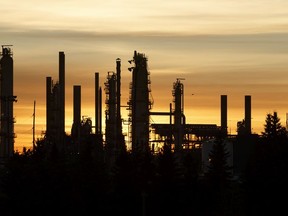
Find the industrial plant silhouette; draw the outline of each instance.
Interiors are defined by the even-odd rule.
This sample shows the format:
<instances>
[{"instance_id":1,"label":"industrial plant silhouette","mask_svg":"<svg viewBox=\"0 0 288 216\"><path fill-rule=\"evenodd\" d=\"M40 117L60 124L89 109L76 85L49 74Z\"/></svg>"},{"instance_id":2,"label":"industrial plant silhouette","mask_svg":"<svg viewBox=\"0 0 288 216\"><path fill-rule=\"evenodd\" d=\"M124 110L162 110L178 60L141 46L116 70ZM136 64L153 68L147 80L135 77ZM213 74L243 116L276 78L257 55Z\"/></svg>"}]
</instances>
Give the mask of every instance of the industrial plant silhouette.
<instances>
[{"instance_id":1,"label":"industrial plant silhouette","mask_svg":"<svg viewBox=\"0 0 288 216\"><path fill-rule=\"evenodd\" d=\"M211 124L187 124L184 109L184 85L181 78L176 78L172 91L173 101L169 105L169 111L152 112L153 101L150 96L151 88L150 72L148 70L148 60L145 54L134 51L133 59L128 62L132 65L128 70L132 72L129 101L124 106L121 99L121 58L116 58L116 72L108 72L105 84L105 132L102 131L102 89L99 83L99 72L95 72L95 121L88 117L81 117L81 85L73 85L73 123L70 136L65 133L65 52L59 51L59 78L56 82L50 77L46 77L46 129L44 137L33 142L33 150L24 149L22 155L14 151L14 131L13 102L17 101L13 93L13 56L11 45L2 45L1 69L1 86L0 157L3 172L0 182L4 187L0 190L0 194L9 197L0 199L4 205L0 209L7 215L21 212L17 209L11 210L13 203L21 200L22 210L27 208L28 202L22 201L26 197L33 201L33 210L27 214L50 215L59 211L72 215L88 215L91 211L98 215L111 215L117 213L125 215L256 215L262 212L274 213L283 207L280 198L270 198L280 191L283 193L288 188L284 180L288 180L287 165L288 142L286 129L280 125L277 113L266 118L266 128L269 132L269 123L276 126L274 136L267 132L260 135L251 132L251 95L244 95L245 115L242 121L238 121L237 134L233 135L227 133L227 95L220 95L220 111L221 125ZM129 111L128 132L128 140L125 140L121 110L123 106ZM150 123L151 115L170 117L166 124ZM261 205L269 200L269 206ZM281 178L281 182L275 182L276 178ZM273 189L267 186L273 183ZM127 149L128 143L132 150Z\"/></svg>"},{"instance_id":2,"label":"industrial plant silhouette","mask_svg":"<svg viewBox=\"0 0 288 216\"><path fill-rule=\"evenodd\" d=\"M130 96L126 106L129 111L129 129L128 140L132 147L132 152L144 153L146 151L158 152L159 146L166 144L177 154L186 149L200 148L209 140L213 139L220 132L227 137L230 142L235 137L227 134L227 95L221 95L221 127L214 124L187 124L184 112L184 85L181 81L181 78L176 78L172 89L173 103L168 104L171 106L169 112L151 112L153 101L149 96L151 91L150 80L150 73L147 68L147 64L148 60L144 54L134 51L133 59L128 62L132 65L128 70L132 72L132 81L130 84ZM99 73L95 72L95 131L94 135L92 131L93 126L92 121L89 117L81 119L81 86L73 86L73 123L71 133L71 142L67 143L65 131L65 52L59 52L59 81L54 84L51 77L46 78L46 122L45 147L47 152L51 151L55 146L58 152L81 153L81 145L84 146L87 141L91 142L93 146L103 147L107 161L113 161L121 151L126 150L127 142L126 144L122 130L121 103L121 61L118 57L116 60L116 72L108 72L107 79L105 83L105 91L106 95L105 102L106 107L105 114L105 142L103 138L102 125L102 90L99 84ZM251 95L245 95L245 103L244 134L253 136L251 133ZM168 116L170 120L167 124L151 124L150 119L151 115ZM151 130L154 135L155 139L151 140ZM212 149L210 145L209 149L202 148L208 152Z\"/></svg>"}]
</instances>

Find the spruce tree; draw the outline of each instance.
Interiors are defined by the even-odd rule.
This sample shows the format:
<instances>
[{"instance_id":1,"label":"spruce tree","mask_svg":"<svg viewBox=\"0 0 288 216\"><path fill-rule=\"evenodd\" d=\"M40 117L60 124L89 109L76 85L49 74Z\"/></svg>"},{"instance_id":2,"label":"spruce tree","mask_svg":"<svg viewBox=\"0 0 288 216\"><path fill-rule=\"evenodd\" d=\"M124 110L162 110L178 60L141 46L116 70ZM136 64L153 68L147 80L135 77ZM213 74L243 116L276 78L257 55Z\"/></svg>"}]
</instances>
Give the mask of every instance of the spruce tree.
<instances>
[{"instance_id":1,"label":"spruce tree","mask_svg":"<svg viewBox=\"0 0 288 216\"><path fill-rule=\"evenodd\" d=\"M210 162L208 166L208 170L206 174L205 174L208 181L211 186L215 185L215 188L221 189L227 186L227 184L231 178L232 176L232 167L228 165L227 161L230 154L226 149L223 137L221 135L217 137L216 137L211 151L209 155L209 160Z\"/></svg>"},{"instance_id":2,"label":"spruce tree","mask_svg":"<svg viewBox=\"0 0 288 216\"><path fill-rule=\"evenodd\" d=\"M231 201L230 203L231 192L230 190L232 174L232 167L228 163L228 158L230 155L226 148L223 136L218 135L215 140L211 151L209 155L209 160L210 162L208 166L208 170L205 174L206 184L207 182L206 189L207 189L206 193L207 197L205 202L210 204L211 209L205 213L209 213L213 212L216 215L226 215L230 210Z\"/></svg>"},{"instance_id":3,"label":"spruce tree","mask_svg":"<svg viewBox=\"0 0 288 216\"><path fill-rule=\"evenodd\" d=\"M262 135L264 143L266 143L275 147L275 145L283 144L283 143L287 142L287 132L286 128L281 125L280 119L277 114L277 112L272 113L274 114L268 113L265 120L264 128L264 132L262 132Z\"/></svg>"}]
</instances>

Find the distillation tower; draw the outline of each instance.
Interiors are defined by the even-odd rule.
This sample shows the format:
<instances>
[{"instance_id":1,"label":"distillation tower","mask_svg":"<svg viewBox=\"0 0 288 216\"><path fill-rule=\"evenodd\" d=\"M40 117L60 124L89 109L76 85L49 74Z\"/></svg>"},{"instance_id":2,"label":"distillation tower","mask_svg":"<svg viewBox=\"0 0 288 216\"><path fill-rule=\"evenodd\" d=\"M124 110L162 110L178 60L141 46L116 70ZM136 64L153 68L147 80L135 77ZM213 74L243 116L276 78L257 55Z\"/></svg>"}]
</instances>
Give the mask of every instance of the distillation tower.
<instances>
[{"instance_id":1,"label":"distillation tower","mask_svg":"<svg viewBox=\"0 0 288 216\"><path fill-rule=\"evenodd\" d=\"M131 142L132 152L144 152L149 150L149 130L150 126L149 119L149 111L152 107L152 102L149 97L150 90L150 74L147 68L147 58L144 54L134 51L134 55L133 59L128 62L130 63L134 62L134 66L130 67L128 71L132 71L132 81L130 84L130 96L128 104L129 114L130 127L129 132L129 139Z\"/></svg>"},{"instance_id":2,"label":"distillation tower","mask_svg":"<svg viewBox=\"0 0 288 216\"><path fill-rule=\"evenodd\" d=\"M0 158L1 162L12 156L14 152L14 140L15 136L14 131L14 123L15 121L13 115L13 104L16 100L16 96L13 95L13 57L12 59L13 54L11 49L12 45L2 45L2 50L0 62L0 111L1 115L0 124Z\"/></svg>"},{"instance_id":3,"label":"distillation tower","mask_svg":"<svg viewBox=\"0 0 288 216\"><path fill-rule=\"evenodd\" d=\"M105 83L105 89L106 97L105 104L106 102L105 119L106 123L105 136L106 140L105 145L105 149L107 153L109 158L113 158L122 151L126 150L124 136L122 132L121 106L121 61L118 57L116 60L116 73L112 71L108 71L107 80Z\"/></svg>"},{"instance_id":4,"label":"distillation tower","mask_svg":"<svg viewBox=\"0 0 288 216\"><path fill-rule=\"evenodd\" d=\"M176 82L175 83L174 81L172 94L174 98L173 100L174 104L174 128L173 132L175 145L175 151L180 150L182 149L183 137L183 126L185 125L184 106L184 87L183 83L180 82L181 78L177 78Z\"/></svg>"},{"instance_id":5,"label":"distillation tower","mask_svg":"<svg viewBox=\"0 0 288 216\"><path fill-rule=\"evenodd\" d=\"M115 72L108 72L107 79L105 83L105 88L106 98L105 102L106 106L105 115L106 126L105 131L105 138L106 142L105 147L106 151L112 151L116 148L117 136L116 134L117 130L117 126L116 122L117 116L116 109L117 111L117 106L116 101L117 103L116 84L116 76Z\"/></svg>"},{"instance_id":6,"label":"distillation tower","mask_svg":"<svg viewBox=\"0 0 288 216\"><path fill-rule=\"evenodd\" d=\"M185 80L182 78L177 78L173 85L172 95L173 97L173 107L170 102L170 112L150 112L150 115L165 115L170 116L170 120L169 124L151 124L151 127L155 135L159 137L152 141L157 143L163 143L169 145L174 151L178 151L182 150L183 146L187 140L186 133L186 121L184 113L184 86L181 80ZM173 121L171 120L173 115ZM153 142L153 146L156 144Z\"/></svg>"},{"instance_id":7,"label":"distillation tower","mask_svg":"<svg viewBox=\"0 0 288 216\"><path fill-rule=\"evenodd\" d=\"M180 81L184 78L177 78L173 85L172 95L173 97L173 109L170 102L170 112L150 112L151 115L170 115L170 122L167 124L151 124L151 128L155 136L153 145L164 144L170 145L172 150L176 152L185 149L198 148L204 140L206 140L216 136L218 134L219 128L216 124L187 124L184 112L184 84ZM225 120L225 115L221 115L223 118L223 128L226 124L227 116ZM174 121L172 121L172 115Z\"/></svg>"}]
</instances>

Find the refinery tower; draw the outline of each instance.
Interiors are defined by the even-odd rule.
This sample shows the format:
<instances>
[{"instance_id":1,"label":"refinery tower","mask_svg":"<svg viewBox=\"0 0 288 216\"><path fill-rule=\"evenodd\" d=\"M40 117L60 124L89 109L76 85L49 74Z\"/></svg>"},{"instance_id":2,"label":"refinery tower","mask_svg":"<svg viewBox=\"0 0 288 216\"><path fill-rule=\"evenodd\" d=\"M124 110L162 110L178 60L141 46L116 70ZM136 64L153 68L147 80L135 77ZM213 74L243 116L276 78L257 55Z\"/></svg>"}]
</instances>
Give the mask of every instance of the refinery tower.
<instances>
[{"instance_id":1,"label":"refinery tower","mask_svg":"<svg viewBox=\"0 0 288 216\"><path fill-rule=\"evenodd\" d=\"M16 100L16 96L13 95L13 54L11 49L12 45L2 45L2 50L0 62L0 110L1 114L0 125L0 162L2 162L13 155L14 149L14 140L15 136L14 131L14 123L15 121L13 115L13 104Z\"/></svg>"},{"instance_id":2,"label":"refinery tower","mask_svg":"<svg viewBox=\"0 0 288 216\"><path fill-rule=\"evenodd\" d=\"M150 117L149 113L153 103L149 97L151 91L150 84L150 74L148 70L147 62L147 58L144 54L134 51L134 55L133 59L128 62L135 65L129 68L132 73L132 81L130 84L130 96L128 104L130 125L131 126L130 130L129 130L131 134L129 134L131 142L133 152L144 152L149 150L149 132L150 126L149 117Z\"/></svg>"}]
</instances>

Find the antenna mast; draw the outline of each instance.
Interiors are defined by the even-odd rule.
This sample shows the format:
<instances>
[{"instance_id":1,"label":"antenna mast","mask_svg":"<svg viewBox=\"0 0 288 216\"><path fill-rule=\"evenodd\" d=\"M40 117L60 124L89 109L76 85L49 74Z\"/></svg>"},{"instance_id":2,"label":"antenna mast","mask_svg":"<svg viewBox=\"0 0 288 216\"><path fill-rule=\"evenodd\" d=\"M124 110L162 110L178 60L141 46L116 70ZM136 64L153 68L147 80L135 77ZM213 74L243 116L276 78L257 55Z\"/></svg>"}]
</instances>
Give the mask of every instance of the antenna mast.
<instances>
[{"instance_id":1,"label":"antenna mast","mask_svg":"<svg viewBox=\"0 0 288 216\"><path fill-rule=\"evenodd\" d=\"M35 110L36 102L34 99L34 103L33 116L33 129L32 127L33 133L33 142L32 140L33 146L33 151L35 151Z\"/></svg>"}]
</instances>

